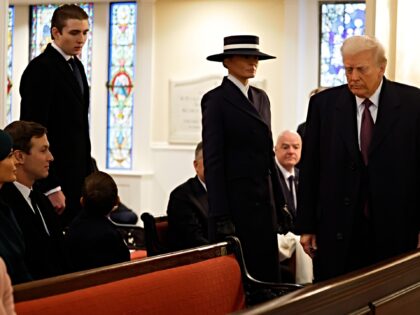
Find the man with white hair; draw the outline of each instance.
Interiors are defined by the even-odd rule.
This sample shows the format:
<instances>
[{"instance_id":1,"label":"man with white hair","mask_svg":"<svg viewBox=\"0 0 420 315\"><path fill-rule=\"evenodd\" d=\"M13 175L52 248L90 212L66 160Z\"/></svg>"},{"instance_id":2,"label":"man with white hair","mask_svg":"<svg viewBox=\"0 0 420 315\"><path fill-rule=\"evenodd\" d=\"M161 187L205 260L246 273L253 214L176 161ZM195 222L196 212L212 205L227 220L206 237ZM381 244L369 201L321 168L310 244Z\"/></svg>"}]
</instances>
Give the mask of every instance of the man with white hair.
<instances>
[{"instance_id":1,"label":"man with white hair","mask_svg":"<svg viewBox=\"0 0 420 315\"><path fill-rule=\"evenodd\" d=\"M311 283L313 279L313 270L311 258L304 252L300 242L300 236L295 234L293 223L296 217L297 199L296 191L297 192L299 176L299 170L296 166L301 157L302 141L300 136L297 132L290 130L285 130L278 136L275 148L275 159L278 170L280 186L285 202L285 207L292 217L291 231L286 234L278 234L279 252L280 261L286 261L295 253L295 267L294 278L287 281L303 284ZM288 270L281 269L284 274L283 280L287 280L289 275L286 271Z\"/></svg>"},{"instance_id":2,"label":"man with white hair","mask_svg":"<svg viewBox=\"0 0 420 315\"><path fill-rule=\"evenodd\" d=\"M355 36L347 39L341 49L345 72L348 83L316 94L310 99L299 184L297 227L301 234L301 242L306 252L313 258L315 281L325 280L403 253L419 247L420 233L420 109L420 90L414 87L390 81L384 77L387 62L382 45L374 38L367 36Z\"/></svg>"}]
</instances>

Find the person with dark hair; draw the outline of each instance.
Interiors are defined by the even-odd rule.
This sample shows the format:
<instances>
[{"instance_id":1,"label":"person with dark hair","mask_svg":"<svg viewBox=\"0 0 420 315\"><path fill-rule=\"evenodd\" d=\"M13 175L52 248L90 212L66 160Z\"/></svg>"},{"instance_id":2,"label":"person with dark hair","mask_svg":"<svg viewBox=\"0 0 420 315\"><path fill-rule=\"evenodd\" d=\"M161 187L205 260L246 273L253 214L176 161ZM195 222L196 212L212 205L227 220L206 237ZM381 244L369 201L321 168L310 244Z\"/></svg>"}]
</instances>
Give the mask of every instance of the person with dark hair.
<instances>
[{"instance_id":1,"label":"person with dark hair","mask_svg":"<svg viewBox=\"0 0 420 315\"><path fill-rule=\"evenodd\" d=\"M221 62L228 71L228 75L223 80L222 84L204 95L201 102L203 127L202 133L205 175L209 202L209 240L213 242L223 240L226 235L237 235L242 244L245 260L250 274L258 280L275 282L279 280L279 265L277 236L278 224L276 210L280 212L284 202L276 199L281 195L273 193L279 185L275 167L271 126L270 100L264 91L250 85L248 80L255 77L259 61L276 58L259 51L259 37L250 35L224 37L224 53L208 56L207 60Z\"/></svg>"},{"instance_id":2,"label":"person with dark hair","mask_svg":"<svg viewBox=\"0 0 420 315\"><path fill-rule=\"evenodd\" d=\"M5 204L0 195L0 255L6 264L7 270L13 284L16 284L33 280L25 263L25 244L23 235L9 206ZM12 182L16 180L16 161L13 152L13 143L11 137L7 133L0 129L0 188L6 183Z\"/></svg>"},{"instance_id":3,"label":"person with dark hair","mask_svg":"<svg viewBox=\"0 0 420 315\"><path fill-rule=\"evenodd\" d=\"M63 227L67 226L80 210L80 205L79 201L84 178L92 172L91 159L91 147L88 122L89 102L89 88L84 68L77 56L81 54L89 32L88 16L84 10L77 5L69 4L64 4L54 11L51 23L51 34L53 42L47 46L44 52L30 62L22 76L20 85L21 103L20 120L38 122L47 128L51 151L55 159L50 168L48 177L39 181L40 188L49 198L60 218Z\"/></svg>"},{"instance_id":4,"label":"person with dark hair","mask_svg":"<svg viewBox=\"0 0 420 315\"><path fill-rule=\"evenodd\" d=\"M36 122L16 121L5 127L4 131L8 133L13 139L13 153L17 162L16 181L12 183L5 183L0 190L0 195L5 203L9 205L12 210L24 237L26 247L25 262L33 278L40 279L55 276L65 273L67 268L63 248L63 234L59 224L58 217L48 198L34 187L34 181L48 176L50 163L54 160L50 151L46 128Z\"/></svg>"},{"instance_id":5,"label":"person with dark hair","mask_svg":"<svg viewBox=\"0 0 420 315\"><path fill-rule=\"evenodd\" d=\"M84 270L113 264L130 260L130 252L122 237L112 222L108 219L108 215L119 201L117 186L111 176L103 172L97 171L88 176L85 180L82 192L81 202L83 209L79 216L71 223L65 235L67 252L72 271Z\"/></svg>"},{"instance_id":6,"label":"person with dark hair","mask_svg":"<svg viewBox=\"0 0 420 315\"><path fill-rule=\"evenodd\" d=\"M204 165L203 160L202 141L197 146L195 152L195 156L193 164L196 172L196 176L189 179L184 183L175 188L170 195L167 211L168 217L169 242L171 250L176 250L194 247L209 243L207 233L208 219L208 204L206 187L204 173Z\"/></svg>"},{"instance_id":7,"label":"person with dark hair","mask_svg":"<svg viewBox=\"0 0 420 315\"><path fill-rule=\"evenodd\" d=\"M131 209L126 206L120 199L118 203L116 206L115 206L109 217L114 222L118 224L127 224L134 225L138 222L138 217L136 213ZM92 161L93 171L99 171L96 160L92 157Z\"/></svg>"}]
</instances>

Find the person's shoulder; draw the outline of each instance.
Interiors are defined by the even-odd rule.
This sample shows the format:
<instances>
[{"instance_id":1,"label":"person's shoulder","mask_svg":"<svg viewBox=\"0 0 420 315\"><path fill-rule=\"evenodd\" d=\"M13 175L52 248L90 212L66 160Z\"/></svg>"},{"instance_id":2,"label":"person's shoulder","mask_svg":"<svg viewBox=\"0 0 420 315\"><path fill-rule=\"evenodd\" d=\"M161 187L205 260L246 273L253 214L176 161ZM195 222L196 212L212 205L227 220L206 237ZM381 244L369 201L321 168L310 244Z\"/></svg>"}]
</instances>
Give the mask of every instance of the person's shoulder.
<instances>
[{"instance_id":1,"label":"person's shoulder","mask_svg":"<svg viewBox=\"0 0 420 315\"><path fill-rule=\"evenodd\" d=\"M52 63L51 58L48 57L45 51L33 59L32 59L27 66L24 72L24 75L29 74L36 73L37 75L50 72L51 66L52 68Z\"/></svg>"},{"instance_id":2,"label":"person's shoulder","mask_svg":"<svg viewBox=\"0 0 420 315\"><path fill-rule=\"evenodd\" d=\"M387 81L387 84L390 86L394 88L398 91L415 94L420 94L420 89L414 86L398 82L392 81Z\"/></svg>"},{"instance_id":3,"label":"person's shoulder","mask_svg":"<svg viewBox=\"0 0 420 315\"><path fill-rule=\"evenodd\" d=\"M191 190L191 186L193 183L195 179L194 177L189 179L183 183L179 185L171 192L171 196L185 194L186 192Z\"/></svg>"},{"instance_id":4,"label":"person's shoulder","mask_svg":"<svg viewBox=\"0 0 420 315\"><path fill-rule=\"evenodd\" d=\"M258 93L265 94L267 93L262 89L252 85L249 85L249 87L252 91L253 90L254 93Z\"/></svg>"},{"instance_id":5,"label":"person's shoulder","mask_svg":"<svg viewBox=\"0 0 420 315\"><path fill-rule=\"evenodd\" d=\"M222 96L223 92L222 86L220 85L209 91L204 94L202 100L205 101L212 98L217 98L218 96Z\"/></svg>"}]
</instances>

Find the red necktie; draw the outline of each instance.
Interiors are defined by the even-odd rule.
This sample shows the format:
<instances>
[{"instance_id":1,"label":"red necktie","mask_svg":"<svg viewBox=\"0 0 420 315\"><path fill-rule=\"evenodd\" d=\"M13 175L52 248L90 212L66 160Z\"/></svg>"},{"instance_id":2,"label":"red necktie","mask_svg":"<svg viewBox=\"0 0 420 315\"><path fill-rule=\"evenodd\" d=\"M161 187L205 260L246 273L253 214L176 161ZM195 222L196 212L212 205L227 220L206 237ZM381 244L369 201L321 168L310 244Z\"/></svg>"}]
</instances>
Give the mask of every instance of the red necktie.
<instances>
[{"instance_id":1,"label":"red necktie","mask_svg":"<svg viewBox=\"0 0 420 315\"><path fill-rule=\"evenodd\" d=\"M368 163L368 154L370 143L371 143L372 135L374 124L369 108L373 104L368 98L363 101L364 109L362 116L361 122L360 141L360 147L363 158L365 165L369 164Z\"/></svg>"}]
</instances>

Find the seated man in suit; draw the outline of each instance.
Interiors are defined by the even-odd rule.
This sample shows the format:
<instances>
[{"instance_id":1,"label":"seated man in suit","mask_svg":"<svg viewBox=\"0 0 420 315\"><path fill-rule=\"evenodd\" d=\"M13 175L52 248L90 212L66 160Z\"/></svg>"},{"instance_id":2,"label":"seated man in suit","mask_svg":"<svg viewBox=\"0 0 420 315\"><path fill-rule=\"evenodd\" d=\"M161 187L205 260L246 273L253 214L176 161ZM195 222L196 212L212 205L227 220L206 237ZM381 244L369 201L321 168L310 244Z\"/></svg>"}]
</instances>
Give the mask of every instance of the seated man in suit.
<instances>
[{"instance_id":1,"label":"seated man in suit","mask_svg":"<svg viewBox=\"0 0 420 315\"><path fill-rule=\"evenodd\" d=\"M286 202L285 206L292 216L293 220L296 218L296 210L297 202L296 193L298 184L299 170L294 166L300 161L302 144L301 138L297 132L286 130L279 135L275 147L275 158L279 176L282 193ZM278 233L279 255L281 261L291 257L293 253L296 253L296 272L295 279L291 279L292 282L303 284L312 282L313 275L311 258L304 252L300 242L300 236L293 234L294 229L292 225L292 231L284 235Z\"/></svg>"},{"instance_id":2,"label":"seated man in suit","mask_svg":"<svg viewBox=\"0 0 420 315\"><path fill-rule=\"evenodd\" d=\"M16 121L7 126L4 130L13 138L13 144L14 156L17 162L16 167L16 181L11 183L5 183L0 190L0 194L3 200L12 210L23 234L26 248L25 261L30 273L34 279L41 279L65 273L67 265L64 258L63 243L63 234L60 228L58 217L48 198L33 187L35 181L47 177L49 172L49 165L54 160L50 151L46 128L36 122Z\"/></svg>"},{"instance_id":3,"label":"seated man in suit","mask_svg":"<svg viewBox=\"0 0 420 315\"><path fill-rule=\"evenodd\" d=\"M187 180L186 182L177 187L171 192L167 210L168 218L169 240L170 246L172 250L178 250L208 244L207 232L208 206L207 193L205 183L204 172L202 141L197 146L195 152L195 158L193 164L196 172L196 176Z\"/></svg>"}]
</instances>

